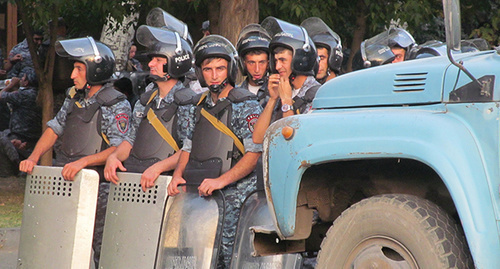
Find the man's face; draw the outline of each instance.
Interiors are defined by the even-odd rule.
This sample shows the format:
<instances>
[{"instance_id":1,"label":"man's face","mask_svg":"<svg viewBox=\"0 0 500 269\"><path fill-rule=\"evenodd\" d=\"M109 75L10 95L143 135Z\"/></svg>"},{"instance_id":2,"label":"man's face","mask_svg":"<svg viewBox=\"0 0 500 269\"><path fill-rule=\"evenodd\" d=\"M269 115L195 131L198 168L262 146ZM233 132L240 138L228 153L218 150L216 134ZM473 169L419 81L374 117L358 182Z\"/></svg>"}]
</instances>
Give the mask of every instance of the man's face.
<instances>
[{"instance_id":1,"label":"man's face","mask_svg":"<svg viewBox=\"0 0 500 269\"><path fill-rule=\"evenodd\" d=\"M292 73L291 65L292 59L292 51L288 49L285 49L285 50L281 52L274 55L276 71L283 77L289 77Z\"/></svg>"},{"instance_id":2,"label":"man's face","mask_svg":"<svg viewBox=\"0 0 500 269\"><path fill-rule=\"evenodd\" d=\"M43 40L43 36L35 34L33 36L33 40L37 47L41 45Z\"/></svg>"},{"instance_id":3,"label":"man's face","mask_svg":"<svg viewBox=\"0 0 500 269\"><path fill-rule=\"evenodd\" d=\"M228 61L222 58L216 58L209 61L211 59L207 59L201 63L201 67L202 73L204 78L207 85L218 85L222 83L227 77L228 73L227 69Z\"/></svg>"},{"instance_id":4,"label":"man's face","mask_svg":"<svg viewBox=\"0 0 500 269\"><path fill-rule=\"evenodd\" d=\"M134 58L137 50L137 47L134 45L132 45L129 52L129 59Z\"/></svg>"},{"instance_id":5,"label":"man's face","mask_svg":"<svg viewBox=\"0 0 500 269\"><path fill-rule=\"evenodd\" d=\"M394 47L390 49L391 50L395 56L395 59L391 62L394 63L400 62L404 61L406 52L404 48Z\"/></svg>"},{"instance_id":6,"label":"man's face","mask_svg":"<svg viewBox=\"0 0 500 269\"><path fill-rule=\"evenodd\" d=\"M269 60L268 62L268 57L267 53L263 53L259 54L246 54L244 63L246 68L248 72L251 77L250 83L251 83L256 80L262 79L266 73L268 66Z\"/></svg>"},{"instance_id":7,"label":"man's face","mask_svg":"<svg viewBox=\"0 0 500 269\"><path fill-rule=\"evenodd\" d=\"M319 64L319 68L318 72L316 76L317 79L323 79L326 75L327 77L328 65L328 50L325 48L318 48L317 51L319 59L320 59Z\"/></svg>"},{"instance_id":8,"label":"man's face","mask_svg":"<svg viewBox=\"0 0 500 269\"><path fill-rule=\"evenodd\" d=\"M167 59L164 57L154 56L148 64L148 65L150 69L150 73L151 75L155 75L161 77L165 76L167 74L163 72L163 67L166 63L167 65Z\"/></svg>"},{"instance_id":9,"label":"man's face","mask_svg":"<svg viewBox=\"0 0 500 269\"><path fill-rule=\"evenodd\" d=\"M74 84L77 89L83 89L87 83L86 74L86 65L80 62L76 62L75 61L73 70L71 74L71 79L73 80Z\"/></svg>"}]
</instances>

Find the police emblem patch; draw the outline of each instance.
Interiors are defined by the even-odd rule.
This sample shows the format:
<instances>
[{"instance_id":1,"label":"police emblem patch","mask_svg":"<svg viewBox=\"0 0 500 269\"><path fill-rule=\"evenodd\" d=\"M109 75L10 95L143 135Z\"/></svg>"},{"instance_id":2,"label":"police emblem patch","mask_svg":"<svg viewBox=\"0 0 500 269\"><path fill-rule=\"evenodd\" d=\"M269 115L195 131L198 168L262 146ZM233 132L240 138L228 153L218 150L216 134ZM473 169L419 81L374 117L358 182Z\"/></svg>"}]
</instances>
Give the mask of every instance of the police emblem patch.
<instances>
[{"instance_id":1,"label":"police emblem patch","mask_svg":"<svg viewBox=\"0 0 500 269\"><path fill-rule=\"evenodd\" d=\"M246 119L248 126L249 130L253 133L254 131L254 126L257 121L259 117L259 114L252 114L248 116L247 115Z\"/></svg>"},{"instance_id":2,"label":"police emblem patch","mask_svg":"<svg viewBox=\"0 0 500 269\"><path fill-rule=\"evenodd\" d=\"M127 132L129 127L129 116L125 113L120 113L115 117L117 121L117 126L119 131L123 134Z\"/></svg>"}]
</instances>

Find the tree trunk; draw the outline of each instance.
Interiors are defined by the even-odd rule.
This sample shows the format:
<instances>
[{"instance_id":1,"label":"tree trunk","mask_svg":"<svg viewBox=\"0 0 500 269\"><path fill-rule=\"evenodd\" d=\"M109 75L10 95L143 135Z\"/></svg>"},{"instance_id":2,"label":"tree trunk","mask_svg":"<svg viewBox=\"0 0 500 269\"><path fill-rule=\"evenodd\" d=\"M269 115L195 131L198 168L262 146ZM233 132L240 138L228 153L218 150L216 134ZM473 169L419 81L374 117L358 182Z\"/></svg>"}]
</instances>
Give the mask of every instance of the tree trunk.
<instances>
[{"instance_id":1,"label":"tree trunk","mask_svg":"<svg viewBox=\"0 0 500 269\"><path fill-rule=\"evenodd\" d=\"M220 12L221 2L219 0L215 1L214 1L209 4L208 5L208 18L210 23L210 27L209 28L211 34L220 34L219 24Z\"/></svg>"},{"instance_id":2,"label":"tree trunk","mask_svg":"<svg viewBox=\"0 0 500 269\"><path fill-rule=\"evenodd\" d=\"M364 0L358 0L356 4L357 8L356 17L356 28L353 34L353 37L351 45L351 50L348 62L347 71L350 72L352 71L352 66L353 58L357 51L359 50L361 42L364 40L364 36L366 31L366 23L368 14L366 6Z\"/></svg>"},{"instance_id":3,"label":"tree trunk","mask_svg":"<svg viewBox=\"0 0 500 269\"><path fill-rule=\"evenodd\" d=\"M221 0L220 13L219 30L220 34L228 39L232 43L236 45L237 40L240 32L242 28L251 23L258 23L259 15L258 0Z\"/></svg>"},{"instance_id":4,"label":"tree trunk","mask_svg":"<svg viewBox=\"0 0 500 269\"><path fill-rule=\"evenodd\" d=\"M49 24L50 38L51 41L42 66L42 62L39 55L33 40L33 28L27 23L23 23L23 29L25 33L37 78L38 78L38 98L37 102L42 108L42 131L45 131L47 122L53 117L53 95L52 86L55 56L55 48L54 46L57 35L56 31L57 23ZM40 159L40 165L48 166L52 166L52 150L48 150ZM18 4L19 12L23 22L30 22L26 10L25 2L19 2L23 4ZM53 22L57 22L59 17L57 12L54 12L51 17ZM52 10L59 10L59 7L53 5Z\"/></svg>"}]
</instances>

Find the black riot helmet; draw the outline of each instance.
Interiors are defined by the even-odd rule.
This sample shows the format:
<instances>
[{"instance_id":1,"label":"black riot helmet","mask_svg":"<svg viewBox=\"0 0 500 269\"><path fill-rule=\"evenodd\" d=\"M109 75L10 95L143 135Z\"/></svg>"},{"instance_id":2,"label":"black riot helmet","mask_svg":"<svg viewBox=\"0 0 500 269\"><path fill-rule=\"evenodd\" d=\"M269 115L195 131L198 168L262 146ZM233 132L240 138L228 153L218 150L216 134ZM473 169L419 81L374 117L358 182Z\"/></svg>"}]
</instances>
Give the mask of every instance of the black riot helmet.
<instances>
[{"instance_id":1,"label":"black riot helmet","mask_svg":"<svg viewBox=\"0 0 500 269\"><path fill-rule=\"evenodd\" d=\"M242 73L245 75L247 71L245 64L244 65L245 56L248 52L255 51L263 51L269 54L269 46L271 38L266 30L258 24L249 24L242 29L239 36L236 47L238 52L239 58L239 62Z\"/></svg>"},{"instance_id":2,"label":"black riot helmet","mask_svg":"<svg viewBox=\"0 0 500 269\"><path fill-rule=\"evenodd\" d=\"M201 69L201 65L204 60L210 58L222 58L228 61L227 82L234 86L235 84L237 73L237 63L238 55L236 50L229 40L219 35L209 35L199 40L194 49L195 61L195 66L196 72L199 82L202 87L209 87L209 89L213 91L206 82L203 76Z\"/></svg>"},{"instance_id":3,"label":"black riot helmet","mask_svg":"<svg viewBox=\"0 0 500 269\"><path fill-rule=\"evenodd\" d=\"M405 30L401 28L391 28L369 39L365 40L361 43L360 50L353 58L353 69L359 69L391 63L395 57L394 53L392 53L391 48L398 47L405 49L405 60L410 59L413 50L416 45L415 41L411 35Z\"/></svg>"},{"instance_id":4,"label":"black riot helmet","mask_svg":"<svg viewBox=\"0 0 500 269\"><path fill-rule=\"evenodd\" d=\"M111 49L102 43L101 42L97 42L91 37L85 37L83 38L79 38L56 41L55 48L57 54L62 57L67 57L72 60L82 62L86 67L86 77L88 85L101 85L111 80L115 66L115 57Z\"/></svg>"},{"instance_id":5,"label":"black riot helmet","mask_svg":"<svg viewBox=\"0 0 500 269\"><path fill-rule=\"evenodd\" d=\"M167 79L171 77L176 78L181 78L185 76L192 67L193 55L191 47L187 41L180 37L180 35L176 32L165 29L143 25L141 25L136 32L136 40L142 45L148 48L148 56L153 57L158 56L167 58L167 62L162 71L168 75L163 79Z\"/></svg>"},{"instance_id":6,"label":"black riot helmet","mask_svg":"<svg viewBox=\"0 0 500 269\"><path fill-rule=\"evenodd\" d=\"M269 46L270 56L270 66L271 72L276 73L276 67L273 50L278 47L283 47L292 50L292 64L291 62L292 75L298 75L315 76L318 70L319 66L318 58L315 45L309 36L306 29L300 26L289 23L273 17L268 17L261 22L261 26L266 29L272 38Z\"/></svg>"},{"instance_id":7,"label":"black riot helmet","mask_svg":"<svg viewBox=\"0 0 500 269\"><path fill-rule=\"evenodd\" d=\"M188 29L187 25L183 22L162 9L158 7L152 9L148 14L146 20L147 25L160 28L165 28L172 31L179 33L182 38L188 42L191 47L193 46L193 41Z\"/></svg>"},{"instance_id":8,"label":"black riot helmet","mask_svg":"<svg viewBox=\"0 0 500 269\"><path fill-rule=\"evenodd\" d=\"M304 27L315 44L317 48L326 48L329 53L328 63L328 67L336 73L340 73L343 57L342 46L340 36L336 33L329 27L319 18L314 17L310 17L302 22L300 26Z\"/></svg>"}]
</instances>

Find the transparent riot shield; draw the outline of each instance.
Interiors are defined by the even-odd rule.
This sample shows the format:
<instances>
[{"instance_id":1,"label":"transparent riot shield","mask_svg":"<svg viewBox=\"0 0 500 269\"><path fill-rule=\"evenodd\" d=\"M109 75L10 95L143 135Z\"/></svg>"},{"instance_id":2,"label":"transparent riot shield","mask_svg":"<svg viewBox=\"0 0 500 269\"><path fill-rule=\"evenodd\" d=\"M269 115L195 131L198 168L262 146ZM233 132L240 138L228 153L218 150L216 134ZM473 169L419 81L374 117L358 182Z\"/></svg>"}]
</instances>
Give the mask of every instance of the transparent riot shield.
<instances>
[{"instance_id":1,"label":"transparent riot shield","mask_svg":"<svg viewBox=\"0 0 500 269\"><path fill-rule=\"evenodd\" d=\"M269 226L273 225L272 219L268 207L264 191L257 191L248 197L243 205L241 210L235 242L230 268L239 269L262 268L281 268L285 269L294 268L303 268L303 259L301 254L281 254L265 256L255 256L253 246L253 236L250 228L254 226Z\"/></svg>"},{"instance_id":2,"label":"transparent riot shield","mask_svg":"<svg viewBox=\"0 0 500 269\"><path fill-rule=\"evenodd\" d=\"M167 196L167 188L172 176L160 176L155 182L155 186L144 192L140 184L141 174L137 173L117 173L120 180L118 185L111 184L108 199L99 268L154 268L155 263Z\"/></svg>"},{"instance_id":3,"label":"transparent riot shield","mask_svg":"<svg viewBox=\"0 0 500 269\"><path fill-rule=\"evenodd\" d=\"M61 176L62 167L48 167L36 166L32 174L27 176L26 185L17 268L77 268L88 269L90 265L93 233L99 182L99 176L96 171L85 169L81 170L75 177L74 181L65 181Z\"/></svg>"},{"instance_id":4,"label":"transparent riot shield","mask_svg":"<svg viewBox=\"0 0 500 269\"><path fill-rule=\"evenodd\" d=\"M185 186L186 191L181 190L181 193L168 199L167 206L169 208L163 226L158 258L157 269L184 268L202 269L216 268L220 241L223 216L224 200L221 191L215 191L212 196L206 197L200 197L198 193L197 186Z\"/></svg>"}]
</instances>

